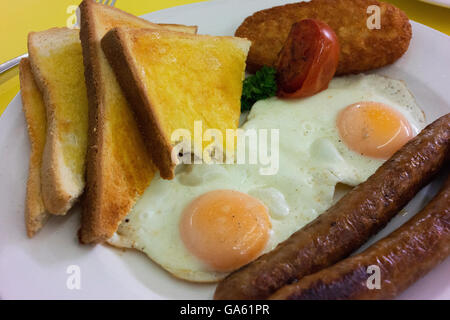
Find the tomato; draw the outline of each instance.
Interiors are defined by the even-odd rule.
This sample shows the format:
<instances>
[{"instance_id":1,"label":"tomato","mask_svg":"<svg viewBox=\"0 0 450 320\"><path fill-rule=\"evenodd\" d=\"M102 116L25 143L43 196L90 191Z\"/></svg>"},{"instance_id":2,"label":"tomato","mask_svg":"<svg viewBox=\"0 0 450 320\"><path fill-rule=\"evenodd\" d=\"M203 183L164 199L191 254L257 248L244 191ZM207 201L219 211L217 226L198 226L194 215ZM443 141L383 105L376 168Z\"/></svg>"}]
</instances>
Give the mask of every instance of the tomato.
<instances>
[{"instance_id":1,"label":"tomato","mask_svg":"<svg viewBox=\"0 0 450 320\"><path fill-rule=\"evenodd\" d=\"M340 48L336 34L327 24L321 21L313 19L306 19L292 25L289 35L282 49L279 54L277 64L277 79L278 89L277 96L285 98L298 98L311 96L327 88L336 71L338 65Z\"/></svg>"}]
</instances>

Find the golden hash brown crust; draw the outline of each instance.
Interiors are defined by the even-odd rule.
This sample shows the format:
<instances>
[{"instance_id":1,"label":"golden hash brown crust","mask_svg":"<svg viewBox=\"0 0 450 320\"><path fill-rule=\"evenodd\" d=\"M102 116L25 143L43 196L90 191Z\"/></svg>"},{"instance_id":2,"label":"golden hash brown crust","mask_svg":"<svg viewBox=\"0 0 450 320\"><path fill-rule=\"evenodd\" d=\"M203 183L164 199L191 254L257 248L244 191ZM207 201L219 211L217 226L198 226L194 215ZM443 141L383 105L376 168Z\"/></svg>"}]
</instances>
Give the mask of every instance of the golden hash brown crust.
<instances>
[{"instance_id":1,"label":"golden hash brown crust","mask_svg":"<svg viewBox=\"0 0 450 320\"><path fill-rule=\"evenodd\" d=\"M281 49L293 23L308 18L313 18L326 22L337 34L341 48L340 59L336 75L340 75L363 72L384 66L393 63L407 51L412 35L412 29L408 18L405 13L393 5L373 0L313 0L309 2L304 2L284 5L260 11L245 19L236 32L236 36L248 38L252 43L247 62L247 71L254 72L265 65L274 66L278 54ZM367 19L372 15L367 13L367 8L372 5L378 5L381 9L381 29L368 30Z\"/></svg>"}]
</instances>

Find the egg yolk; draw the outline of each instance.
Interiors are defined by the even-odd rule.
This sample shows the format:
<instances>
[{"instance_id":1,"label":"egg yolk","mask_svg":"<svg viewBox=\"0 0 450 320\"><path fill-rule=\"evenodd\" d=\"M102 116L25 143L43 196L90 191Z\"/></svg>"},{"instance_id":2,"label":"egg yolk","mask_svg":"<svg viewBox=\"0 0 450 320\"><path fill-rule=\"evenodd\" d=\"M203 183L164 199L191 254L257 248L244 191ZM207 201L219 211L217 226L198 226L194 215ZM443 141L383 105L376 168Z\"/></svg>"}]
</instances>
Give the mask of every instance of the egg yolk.
<instances>
[{"instance_id":1,"label":"egg yolk","mask_svg":"<svg viewBox=\"0 0 450 320\"><path fill-rule=\"evenodd\" d=\"M340 112L337 119L337 125L341 139L352 150L366 156L381 159L388 159L399 149L411 139L413 138L413 131L409 123L403 115L384 104L375 102L360 102L347 107Z\"/></svg>"},{"instance_id":2,"label":"egg yolk","mask_svg":"<svg viewBox=\"0 0 450 320\"><path fill-rule=\"evenodd\" d=\"M206 193L195 199L185 208L180 221L180 232L182 240L189 251L216 271L226 272L235 270L257 258L265 247L269 237L271 226L267 208L259 200L241 192L230 190L217 190Z\"/></svg>"}]
</instances>

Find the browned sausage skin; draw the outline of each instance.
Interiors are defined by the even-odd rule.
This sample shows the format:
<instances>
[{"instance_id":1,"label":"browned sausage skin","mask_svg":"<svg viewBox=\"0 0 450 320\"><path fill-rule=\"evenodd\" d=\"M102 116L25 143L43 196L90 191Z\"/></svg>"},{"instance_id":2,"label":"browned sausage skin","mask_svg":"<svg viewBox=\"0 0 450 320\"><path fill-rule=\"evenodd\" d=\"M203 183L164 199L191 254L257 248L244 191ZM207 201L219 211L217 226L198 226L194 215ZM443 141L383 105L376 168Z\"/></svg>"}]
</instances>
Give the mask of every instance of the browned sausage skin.
<instances>
[{"instance_id":1,"label":"browned sausage skin","mask_svg":"<svg viewBox=\"0 0 450 320\"><path fill-rule=\"evenodd\" d=\"M449 158L450 150L450 114L446 114L424 129L421 133L402 148L389 160L380 167L375 174L350 192L324 213L280 244L272 251L262 256L250 264L231 274L219 284L214 295L214 299L265 299L281 287L305 276L314 273L335 263L351 254L388 223L390 219L414 197L417 192L431 180Z\"/></svg>"},{"instance_id":2,"label":"browned sausage skin","mask_svg":"<svg viewBox=\"0 0 450 320\"><path fill-rule=\"evenodd\" d=\"M274 299L306 300L315 299L392 299L450 255L450 177L448 177L443 189L424 209L404 225L363 252L340 262L335 265L303 278L299 282L283 287L269 298ZM380 289L369 289L367 282L369 276L367 272L369 266L374 265L380 267Z\"/></svg>"}]
</instances>

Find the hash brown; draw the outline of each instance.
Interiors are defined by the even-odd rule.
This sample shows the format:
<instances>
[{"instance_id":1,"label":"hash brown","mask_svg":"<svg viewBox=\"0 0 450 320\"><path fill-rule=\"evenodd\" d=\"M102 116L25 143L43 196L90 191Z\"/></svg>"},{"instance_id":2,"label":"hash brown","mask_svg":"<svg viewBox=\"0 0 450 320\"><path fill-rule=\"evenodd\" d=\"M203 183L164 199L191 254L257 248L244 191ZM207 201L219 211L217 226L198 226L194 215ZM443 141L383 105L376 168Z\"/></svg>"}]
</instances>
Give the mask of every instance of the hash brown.
<instances>
[{"instance_id":1,"label":"hash brown","mask_svg":"<svg viewBox=\"0 0 450 320\"><path fill-rule=\"evenodd\" d=\"M293 23L307 18L318 19L328 24L337 34L341 48L339 64L335 75L342 75L362 72L385 66L394 62L398 59L407 51L412 35L412 29L408 18L405 13L393 5L374 0L311 0L313 1L289 4L260 11L247 18L236 31L235 36L249 39L252 43L247 62L247 71L255 72L264 65L275 66L278 54L286 40ZM366 22L372 14L368 13L368 6L376 5L380 7L381 29L369 29Z\"/></svg>"}]
</instances>

